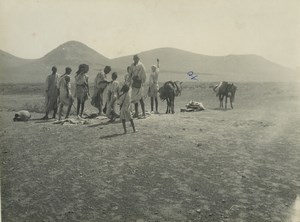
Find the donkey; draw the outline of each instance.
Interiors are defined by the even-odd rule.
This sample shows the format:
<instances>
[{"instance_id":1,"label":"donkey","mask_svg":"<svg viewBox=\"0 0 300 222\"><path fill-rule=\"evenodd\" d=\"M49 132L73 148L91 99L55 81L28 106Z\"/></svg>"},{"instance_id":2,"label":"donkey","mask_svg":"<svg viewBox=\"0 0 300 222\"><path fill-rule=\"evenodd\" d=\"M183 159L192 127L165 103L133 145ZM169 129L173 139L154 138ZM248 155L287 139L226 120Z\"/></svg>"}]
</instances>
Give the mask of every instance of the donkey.
<instances>
[{"instance_id":1,"label":"donkey","mask_svg":"<svg viewBox=\"0 0 300 222\"><path fill-rule=\"evenodd\" d=\"M167 107L166 114L172 112L173 115L175 113L174 108L174 101L176 96L180 96L181 95L182 87L182 82L176 81L175 82L171 81L166 81L163 86L159 88L159 94L160 98L162 101L166 100L167 102Z\"/></svg>"},{"instance_id":2,"label":"donkey","mask_svg":"<svg viewBox=\"0 0 300 222\"><path fill-rule=\"evenodd\" d=\"M214 92L216 92L216 96L220 97L219 98L220 104L220 108L223 108L223 100L225 96L225 109L227 109L227 100L229 96L230 100L231 107L233 110L233 104L235 96L235 91L236 93L237 88L233 83L229 83L225 81L223 81L221 82L213 88Z\"/></svg>"}]
</instances>

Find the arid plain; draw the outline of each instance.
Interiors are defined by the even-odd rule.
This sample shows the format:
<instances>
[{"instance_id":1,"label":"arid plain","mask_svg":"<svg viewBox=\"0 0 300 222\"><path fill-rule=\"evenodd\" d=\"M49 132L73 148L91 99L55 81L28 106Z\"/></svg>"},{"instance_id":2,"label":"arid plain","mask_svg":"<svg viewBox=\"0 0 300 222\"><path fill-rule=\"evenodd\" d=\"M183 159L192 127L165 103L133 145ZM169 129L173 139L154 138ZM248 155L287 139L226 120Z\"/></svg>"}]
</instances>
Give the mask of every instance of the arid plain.
<instances>
[{"instance_id":1,"label":"arid plain","mask_svg":"<svg viewBox=\"0 0 300 222\"><path fill-rule=\"evenodd\" d=\"M219 103L211 88L217 82L185 82L183 86L182 95L175 100L176 114L164 114L166 103L159 102L160 114L150 115L145 119L134 119L138 133L122 134L122 126L120 122L108 124L105 118L89 119L83 124L53 124L53 120L45 121L37 120L43 116L43 84L2 84L0 101L1 143L1 189L2 221L202 221L299 221L300 169L300 90L299 83L257 83L235 82L238 88L233 109L222 110L218 108ZM207 110L199 112L179 112L191 100L202 102ZM32 119L27 122L13 122L14 111L26 109L32 113ZM87 114L97 112L88 102ZM146 109L149 110L150 100L146 98Z\"/></svg>"}]
</instances>

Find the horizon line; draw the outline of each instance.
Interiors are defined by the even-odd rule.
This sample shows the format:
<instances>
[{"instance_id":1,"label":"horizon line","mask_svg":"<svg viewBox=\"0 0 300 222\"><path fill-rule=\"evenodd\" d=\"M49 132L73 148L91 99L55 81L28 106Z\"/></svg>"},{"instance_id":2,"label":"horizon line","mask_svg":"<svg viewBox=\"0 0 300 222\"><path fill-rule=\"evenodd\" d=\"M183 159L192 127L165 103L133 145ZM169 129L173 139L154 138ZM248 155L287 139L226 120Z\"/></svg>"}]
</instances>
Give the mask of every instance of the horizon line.
<instances>
[{"instance_id":1,"label":"horizon line","mask_svg":"<svg viewBox=\"0 0 300 222\"><path fill-rule=\"evenodd\" d=\"M236 54L216 55L212 55L202 54L190 51L183 49L167 46L141 51L139 53L135 53L121 56L115 57L114 58L108 57L104 55L98 51L86 44L80 41L74 40L70 40L60 44L56 47L55 47L48 52L42 56L37 58L26 58L15 55L7 51L0 49L0 51L4 52L10 55L20 59L29 60L35 60L40 59L44 57L51 52L60 47L68 43L74 42L77 43L81 44L93 50L99 54L107 59L112 60L121 58L135 55L136 54L138 55L144 53L155 50L164 49L173 49L178 50L197 55L211 57L219 57L238 56L255 56L260 57L273 63L289 69L296 70L297 68L296 66L295 68L284 65L283 65L280 63L275 62L269 59L257 54L250 54L252 53L246 54Z\"/></svg>"}]
</instances>

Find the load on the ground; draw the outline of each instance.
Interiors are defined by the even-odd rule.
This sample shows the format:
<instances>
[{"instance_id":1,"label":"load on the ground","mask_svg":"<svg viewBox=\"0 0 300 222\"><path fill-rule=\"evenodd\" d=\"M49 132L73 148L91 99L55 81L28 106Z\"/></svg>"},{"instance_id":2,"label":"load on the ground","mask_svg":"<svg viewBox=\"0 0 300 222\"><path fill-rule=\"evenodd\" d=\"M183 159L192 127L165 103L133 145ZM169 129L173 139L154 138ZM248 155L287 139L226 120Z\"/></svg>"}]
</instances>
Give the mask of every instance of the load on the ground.
<instances>
[{"instance_id":1,"label":"load on the ground","mask_svg":"<svg viewBox=\"0 0 300 222\"><path fill-rule=\"evenodd\" d=\"M200 111L205 110L205 109L204 105L200 102L198 102L191 100L193 101L190 101L187 105L186 103L186 108L181 109L181 112L189 112Z\"/></svg>"}]
</instances>

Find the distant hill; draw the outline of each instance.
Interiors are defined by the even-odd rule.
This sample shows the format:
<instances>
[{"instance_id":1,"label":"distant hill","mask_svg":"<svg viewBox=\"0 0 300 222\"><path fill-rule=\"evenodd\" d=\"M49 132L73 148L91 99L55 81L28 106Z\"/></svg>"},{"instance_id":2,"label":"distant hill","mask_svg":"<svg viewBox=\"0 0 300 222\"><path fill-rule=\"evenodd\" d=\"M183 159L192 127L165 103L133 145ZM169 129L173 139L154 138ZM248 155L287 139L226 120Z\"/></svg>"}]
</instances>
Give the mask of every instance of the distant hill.
<instances>
[{"instance_id":1,"label":"distant hill","mask_svg":"<svg viewBox=\"0 0 300 222\"><path fill-rule=\"evenodd\" d=\"M160 48L139 53L141 60L147 69L150 70L151 65L156 64L156 58L159 58L161 62L161 66L160 70L162 73L177 74L181 73L186 78L185 74L190 71L192 71L199 75L200 79L205 79L209 81L218 81L222 80L237 81L293 81L296 75L295 71L267 60L260 56L254 55L239 55L217 56L210 56L193 53L187 51L171 48ZM128 61L132 61L132 55L118 58L112 60L111 65L118 67L125 67L128 65Z\"/></svg>"},{"instance_id":2,"label":"distant hill","mask_svg":"<svg viewBox=\"0 0 300 222\"><path fill-rule=\"evenodd\" d=\"M72 67L73 73L76 72L79 64L83 63L90 64L90 73L95 73L101 68L108 64L110 60L87 46L79 42L74 41L70 41L59 46L41 58L26 61L26 62L19 58L13 56L7 53L3 52L4 57L0 59L1 74L0 78L1 82L44 82L47 75L51 73L51 68L54 64L58 69L58 73L63 73L66 66ZM8 64L7 61L11 61ZM2 72L7 74L2 74Z\"/></svg>"},{"instance_id":3,"label":"distant hill","mask_svg":"<svg viewBox=\"0 0 300 222\"><path fill-rule=\"evenodd\" d=\"M23 65L32 61L34 60L30 59L25 59L19 58L1 50L0 51L0 60L1 64L0 69L6 67L13 67Z\"/></svg>"},{"instance_id":4,"label":"distant hill","mask_svg":"<svg viewBox=\"0 0 300 222\"><path fill-rule=\"evenodd\" d=\"M239 55L217 56L207 56L173 48L160 48L138 53L149 74L151 65L156 63L156 58L159 58L161 62L160 75L160 80L164 81L169 79L188 80L187 72L192 71L199 76L200 81L219 81L223 80L234 81L294 81L297 75L295 71L267 60L265 58L255 55ZM19 58L2 51L0 51L0 82L44 82L47 75L51 73L51 68L53 65L57 66L59 73L63 73L66 66L70 66L75 74L79 64L84 63L90 65L90 70L88 74L92 82L99 69L100 70L106 65L111 65L114 71L122 74L126 73L126 67L132 63L132 55L113 59L109 59L87 46L79 42L74 41L70 41L59 46L41 58L28 60ZM123 80L121 74L119 80Z\"/></svg>"}]
</instances>

